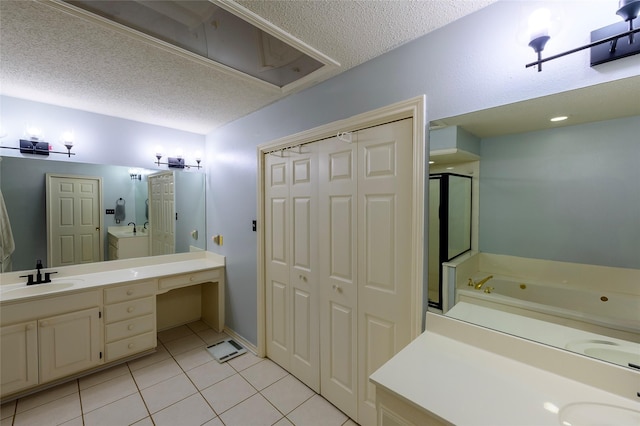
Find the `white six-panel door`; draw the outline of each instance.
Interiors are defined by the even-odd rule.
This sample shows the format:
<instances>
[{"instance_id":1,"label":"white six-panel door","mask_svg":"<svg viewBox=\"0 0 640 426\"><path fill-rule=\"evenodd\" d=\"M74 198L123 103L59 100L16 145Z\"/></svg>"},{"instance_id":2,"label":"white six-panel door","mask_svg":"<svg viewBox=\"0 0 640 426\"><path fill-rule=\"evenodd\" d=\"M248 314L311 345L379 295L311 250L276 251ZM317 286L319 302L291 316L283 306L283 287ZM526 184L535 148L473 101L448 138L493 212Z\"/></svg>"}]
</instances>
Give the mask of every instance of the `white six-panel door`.
<instances>
[{"instance_id":1,"label":"white six-panel door","mask_svg":"<svg viewBox=\"0 0 640 426\"><path fill-rule=\"evenodd\" d=\"M101 178L95 177L47 174L46 194L47 200L47 235L48 239L47 262L48 267L98 262L102 260L102 211Z\"/></svg>"},{"instance_id":2,"label":"white six-panel door","mask_svg":"<svg viewBox=\"0 0 640 426\"><path fill-rule=\"evenodd\" d=\"M174 177L173 172L162 172L148 176L149 212L150 240L150 251L152 256L175 253L175 212Z\"/></svg>"}]
</instances>

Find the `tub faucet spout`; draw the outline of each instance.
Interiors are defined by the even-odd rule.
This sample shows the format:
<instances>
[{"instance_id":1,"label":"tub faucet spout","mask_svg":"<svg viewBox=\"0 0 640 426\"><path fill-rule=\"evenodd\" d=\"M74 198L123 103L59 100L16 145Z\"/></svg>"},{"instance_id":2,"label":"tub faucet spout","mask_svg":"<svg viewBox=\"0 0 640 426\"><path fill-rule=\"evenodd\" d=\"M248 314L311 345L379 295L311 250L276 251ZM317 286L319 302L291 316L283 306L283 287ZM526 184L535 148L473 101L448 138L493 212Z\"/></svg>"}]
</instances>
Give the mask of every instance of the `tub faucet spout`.
<instances>
[{"instance_id":1,"label":"tub faucet spout","mask_svg":"<svg viewBox=\"0 0 640 426\"><path fill-rule=\"evenodd\" d=\"M493 275L490 275L485 278L475 283L475 289L481 289L484 284L488 281L493 278Z\"/></svg>"}]
</instances>

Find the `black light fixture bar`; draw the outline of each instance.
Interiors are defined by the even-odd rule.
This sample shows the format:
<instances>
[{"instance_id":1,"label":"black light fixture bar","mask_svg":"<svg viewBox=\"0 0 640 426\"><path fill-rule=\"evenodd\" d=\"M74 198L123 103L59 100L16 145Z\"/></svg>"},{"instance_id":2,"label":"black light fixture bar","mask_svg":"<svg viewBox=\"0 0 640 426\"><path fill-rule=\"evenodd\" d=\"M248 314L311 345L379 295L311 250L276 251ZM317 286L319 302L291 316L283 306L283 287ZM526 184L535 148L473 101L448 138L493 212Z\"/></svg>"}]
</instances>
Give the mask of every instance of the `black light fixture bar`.
<instances>
[{"instance_id":1,"label":"black light fixture bar","mask_svg":"<svg viewBox=\"0 0 640 426\"><path fill-rule=\"evenodd\" d=\"M47 156L50 154L66 154L70 158L71 155L77 155L70 151L73 145L65 145L68 150L67 152L61 151L57 151L49 150L50 144L47 142L36 140L28 140L20 139L19 142L20 146L16 147L0 146L0 148L9 149L20 150L20 153Z\"/></svg>"},{"instance_id":2,"label":"black light fixture bar","mask_svg":"<svg viewBox=\"0 0 640 426\"><path fill-rule=\"evenodd\" d=\"M201 160L196 160L197 165L193 165L185 164L184 158L178 157L168 157L168 162L160 162L162 156L157 156L156 154L157 161L154 163L159 166L162 165L166 165L170 168L184 169L185 168L189 169L191 168L195 168L199 169L202 168L201 164Z\"/></svg>"},{"instance_id":3,"label":"black light fixture bar","mask_svg":"<svg viewBox=\"0 0 640 426\"><path fill-rule=\"evenodd\" d=\"M625 32L608 37L602 39L567 51L562 53L550 56L546 58L537 60L537 61L526 64L526 68L538 65L538 71L541 72L541 64L545 62L549 61L575 53L579 51L587 49L607 43L616 41L620 39L640 32L640 28L636 28ZM640 42L637 50L635 53L640 53Z\"/></svg>"}]
</instances>

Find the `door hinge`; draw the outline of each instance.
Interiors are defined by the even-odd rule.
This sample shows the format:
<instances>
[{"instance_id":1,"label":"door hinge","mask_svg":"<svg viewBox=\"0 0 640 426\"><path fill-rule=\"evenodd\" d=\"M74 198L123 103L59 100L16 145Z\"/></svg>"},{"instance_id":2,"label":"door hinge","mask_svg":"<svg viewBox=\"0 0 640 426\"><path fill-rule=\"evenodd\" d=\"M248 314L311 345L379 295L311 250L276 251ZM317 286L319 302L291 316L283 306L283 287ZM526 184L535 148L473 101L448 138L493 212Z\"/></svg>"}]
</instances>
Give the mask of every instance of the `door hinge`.
<instances>
[{"instance_id":1,"label":"door hinge","mask_svg":"<svg viewBox=\"0 0 640 426\"><path fill-rule=\"evenodd\" d=\"M99 311L99 318L102 318L102 313L103 312Z\"/></svg>"},{"instance_id":2,"label":"door hinge","mask_svg":"<svg viewBox=\"0 0 640 426\"><path fill-rule=\"evenodd\" d=\"M175 219L177 222L178 218L178 214L176 211L175 215Z\"/></svg>"},{"instance_id":3,"label":"door hinge","mask_svg":"<svg viewBox=\"0 0 640 426\"><path fill-rule=\"evenodd\" d=\"M102 350L99 354L99 359L102 359L103 358L103 354Z\"/></svg>"}]
</instances>

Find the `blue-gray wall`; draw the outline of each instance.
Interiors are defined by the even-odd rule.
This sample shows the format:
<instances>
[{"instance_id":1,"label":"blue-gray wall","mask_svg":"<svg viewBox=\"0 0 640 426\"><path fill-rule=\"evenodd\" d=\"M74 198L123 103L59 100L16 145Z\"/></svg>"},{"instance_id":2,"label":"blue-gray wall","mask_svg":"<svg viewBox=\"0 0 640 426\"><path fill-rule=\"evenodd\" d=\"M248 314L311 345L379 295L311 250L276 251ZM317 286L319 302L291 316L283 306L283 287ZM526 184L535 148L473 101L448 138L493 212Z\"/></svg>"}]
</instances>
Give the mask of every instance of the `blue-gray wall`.
<instances>
[{"instance_id":1,"label":"blue-gray wall","mask_svg":"<svg viewBox=\"0 0 640 426\"><path fill-rule=\"evenodd\" d=\"M541 74L523 66L536 58L522 35L528 14L545 2L499 2L307 90L293 95L216 130L207 136L207 154L213 165L208 171L207 194L208 229L211 234L222 233L225 237L225 246L219 247L209 242L208 249L227 256L227 325L249 341L257 343L257 283L256 234L251 231L251 222L256 216L257 197L256 178L256 146L278 138L423 94L427 95L428 119L433 120L636 75L640 69L640 55L593 68L589 67L588 52L582 52L548 63ZM564 16L576 16L563 22L564 29L546 45L549 55L587 43L590 31L616 21L617 0L583 2L578 10L572 9L576 2L547 2L553 8L564 8Z\"/></svg>"},{"instance_id":2,"label":"blue-gray wall","mask_svg":"<svg viewBox=\"0 0 640 426\"><path fill-rule=\"evenodd\" d=\"M629 118L619 119L542 131L485 139L481 140L479 249L483 252L588 264L640 269L640 256L638 249L640 236L640 115Z\"/></svg>"}]
</instances>

